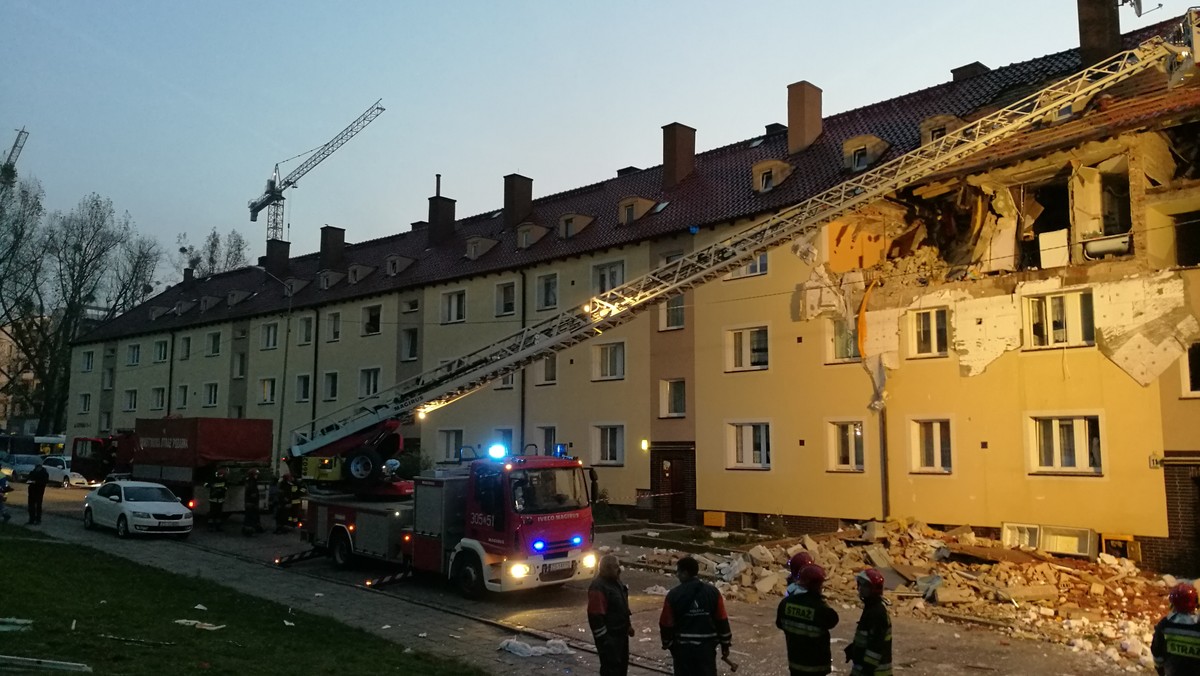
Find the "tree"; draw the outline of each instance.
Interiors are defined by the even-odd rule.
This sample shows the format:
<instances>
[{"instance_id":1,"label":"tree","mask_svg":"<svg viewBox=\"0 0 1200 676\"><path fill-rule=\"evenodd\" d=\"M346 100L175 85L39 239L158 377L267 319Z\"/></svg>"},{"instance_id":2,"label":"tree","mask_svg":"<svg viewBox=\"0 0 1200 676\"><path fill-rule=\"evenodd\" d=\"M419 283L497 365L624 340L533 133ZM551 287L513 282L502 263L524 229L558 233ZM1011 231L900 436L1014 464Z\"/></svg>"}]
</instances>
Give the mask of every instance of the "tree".
<instances>
[{"instance_id":1,"label":"tree","mask_svg":"<svg viewBox=\"0 0 1200 676\"><path fill-rule=\"evenodd\" d=\"M21 407L39 412L39 434L65 429L72 341L93 325L109 320L142 302L153 290L153 277L162 255L155 240L138 235L128 213L118 215L109 199L91 193L68 213L55 212L45 216L41 206L42 191L36 183L23 181L19 190L0 207L0 245L10 248L0 268L0 331L12 341L32 379L16 377L21 374L0 372L0 380L7 376L12 384L10 393Z\"/></svg>"},{"instance_id":2,"label":"tree","mask_svg":"<svg viewBox=\"0 0 1200 676\"><path fill-rule=\"evenodd\" d=\"M186 267L191 267L198 278L244 267L248 264L247 254L248 244L242 235L236 230L232 230L222 239L215 226L205 237L204 241L198 247L190 243L186 234L180 234L177 238L178 254L172 256L172 262L175 268L180 271Z\"/></svg>"}]
</instances>

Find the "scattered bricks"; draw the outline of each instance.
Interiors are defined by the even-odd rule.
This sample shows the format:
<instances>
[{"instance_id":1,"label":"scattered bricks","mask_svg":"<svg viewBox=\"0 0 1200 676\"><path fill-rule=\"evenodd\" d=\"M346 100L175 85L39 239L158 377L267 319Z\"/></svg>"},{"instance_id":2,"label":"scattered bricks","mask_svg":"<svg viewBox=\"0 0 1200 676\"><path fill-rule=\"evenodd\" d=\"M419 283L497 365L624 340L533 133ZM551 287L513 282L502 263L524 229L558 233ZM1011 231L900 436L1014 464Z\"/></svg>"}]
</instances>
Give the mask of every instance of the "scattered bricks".
<instances>
[{"instance_id":1,"label":"scattered bricks","mask_svg":"<svg viewBox=\"0 0 1200 676\"><path fill-rule=\"evenodd\" d=\"M1008 587L1003 589L1003 593L1010 599L1020 602L1043 601L1055 601L1058 597L1058 592L1056 588L1049 585L1027 585L1029 586ZM1053 615L1053 610L1051 609L1051 615Z\"/></svg>"},{"instance_id":2,"label":"scattered bricks","mask_svg":"<svg viewBox=\"0 0 1200 676\"><path fill-rule=\"evenodd\" d=\"M749 554L752 560L761 565L769 565L774 563L774 558L766 547L761 545L757 545L750 549Z\"/></svg>"},{"instance_id":3,"label":"scattered bricks","mask_svg":"<svg viewBox=\"0 0 1200 676\"><path fill-rule=\"evenodd\" d=\"M939 605L959 603L970 603L976 601L976 595L971 591L966 589L946 587L938 587L934 592L934 600Z\"/></svg>"},{"instance_id":4,"label":"scattered bricks","mask_svg":"<svg viewBox=\"0 0 1200 676\"><path fill-rule=\"evenodd\" d=\"M880 540L886 536L886 526L876 521L870 521L862 525L862 535L863 539L870 541Z\"/></svg>"},{"instance_id":5,"label":"scattered bricks","mask_svg":"<svg viewBox=\"0 0 1200 676\"><path fill-rule=\"evenodd\" d=\"M1106 590L1105 585L1100 583L1091 583L1088 593L1093 596L1103 596Z\"/></svg>"}]
</instances>

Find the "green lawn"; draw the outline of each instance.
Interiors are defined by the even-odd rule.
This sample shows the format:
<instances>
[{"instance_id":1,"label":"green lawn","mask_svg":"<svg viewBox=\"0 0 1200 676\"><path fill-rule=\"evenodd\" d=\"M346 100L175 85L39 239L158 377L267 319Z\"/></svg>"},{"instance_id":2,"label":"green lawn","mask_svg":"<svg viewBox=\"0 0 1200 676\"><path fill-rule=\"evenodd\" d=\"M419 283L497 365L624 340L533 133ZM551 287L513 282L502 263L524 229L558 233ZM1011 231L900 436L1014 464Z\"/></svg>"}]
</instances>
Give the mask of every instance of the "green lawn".
<instances>
[{"instance_id":1,"label":"green lawn","mask_svg":"<svg viewBox=\"0 0 1200 676\"><path fill-rule=\"evenodd\" d=\"M88 548L45 540L39 534L11 525L0 525L0 616L34 620L31 631L0 634L0 654L87 663L98 673L134 676L158 676L169 673L249 676L273 674L409 674L427 676L484 675L485 671L421 653L404 653L404 647L336 622L299 611L291 615L287 607L246 596L204 580L177 575L110 556ZM227 626L213 632L173 623L180 618ZM104 638L104 634L168 645L130 642ZM193 609L200 602L207 611Z\"/></svg>"}]
</instances>

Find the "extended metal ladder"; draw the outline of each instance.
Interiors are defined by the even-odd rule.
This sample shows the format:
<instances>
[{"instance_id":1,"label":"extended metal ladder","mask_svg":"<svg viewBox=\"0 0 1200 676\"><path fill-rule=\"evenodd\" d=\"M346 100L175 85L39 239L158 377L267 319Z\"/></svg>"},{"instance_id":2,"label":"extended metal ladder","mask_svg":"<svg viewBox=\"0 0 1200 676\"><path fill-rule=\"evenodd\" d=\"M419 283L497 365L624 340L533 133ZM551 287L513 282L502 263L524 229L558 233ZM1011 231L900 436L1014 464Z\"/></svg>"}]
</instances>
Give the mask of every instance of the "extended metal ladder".
<instances>
[{"instance_id":1,"label":"extended metal ladder","mask_svg":"<svg viewBox=\"0 0 1200 676\"><path fill-rule=\"evenodd\" d=\"M407 420L446 405L481 388L485 384L627 321L648 305L721 277L747 264L755 256L787 241L811 239L823 226L854 208L916 182L1031 125L1055 123L1081 111L1096 93L1159 64L1168 72L1172 86L1194 75L1195 61L1191 48L1200 32L1200 10L1193 8L1187 15L1180 47L1157 36L1058 82L1030 96L899 157L762 220L736 234L663 265L645 275L592 298L590 302L533 325L413 377L356 404L310 422L292 431L292 455L305 455L392 418Z\"/></svg>"}]
</instances>

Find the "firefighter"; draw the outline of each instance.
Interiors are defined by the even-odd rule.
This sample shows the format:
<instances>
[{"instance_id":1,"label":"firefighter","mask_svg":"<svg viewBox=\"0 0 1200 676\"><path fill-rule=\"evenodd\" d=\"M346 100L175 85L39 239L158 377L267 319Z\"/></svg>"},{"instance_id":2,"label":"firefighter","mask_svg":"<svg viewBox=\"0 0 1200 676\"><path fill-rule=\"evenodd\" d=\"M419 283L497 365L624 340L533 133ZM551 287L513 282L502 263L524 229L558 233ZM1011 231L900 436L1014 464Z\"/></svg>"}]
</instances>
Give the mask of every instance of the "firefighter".
<instances>
[{"instance_id":1,"label":"firefighter","mask_svg":"<svg viewBox=\"0 0 1200 676\"><path fill-rule=\"evenodd\" d=\"M1192 583L1182 582L1175 585L1168 595L1172 612L1161 620L1155 628L1151 648L1157 674L1161 676L1192 676L1200 673L1200 617L1197 590Z\"/></svg>"},{"instance_id":2,"label":"firefighter","mask_svg":"<svg viewBox=\"0 0 1200 676\"><path fill-rule=\"evenodd\" d=\"M628 599L628 587L620 581L620 566L617 556L608 553L600 559L596 575L588 590L587 615L600 661L600 676L627 676L629 663L629 638L634 635Z\"/></svg>"},{"instance_id":3,"label":"firefighter","mask_svg":"<svg viewBox=\"0 0 1200 676\"><path fill-rule=\"evenodd\" d=\"M826 576L824 569L814 564L801 567L796 576L797 591L784 597L779 604L777 610L776 626L784 631L790 672L791 676L802 676L808 674L826 675L832 673L831 641L830 630L838 625L839 615L824 601L822 589Z\"/></svg>"},{"instance_id":4,"label":"firefighter","mask_svg":"<svg viewBox=\"0 0 1200 676\"><path fill-rule=\"evenodd\" d=\"M208 514L208 530L219 531L223 528L224 514L224 503L228 492L227 481L227 471L223 468L218 468L215 472L212 479L207 483L209 509Z\"/></svg>"},{"instance_id":5,"label":"firefighter","mask_svg":"<svg viewBox=\"0 0 1200 676\"><path fill-rule=\"evenodd\" d=\"M251 469L247 475L244 494L244 515L242 533L248 537L256 533L263 533L264 529L261 524L259 504L260 500L260 490L258 482L259 474L258 469Z\"/></svg>"},{"instance_id":6,"label":"firefighter","mask_svg":"<svg viewBox=\"0 0 1200 676\"><path fill-rule=\"evenodd\" d=\"M853 641L845 650L846 660L853 663L851 674L855 676L892 676L892 668L891 625L883 597L884 585L884 578L878 570L870 568L859 572L856 576L858 595L864 606Z\"/></svg>"},{"instance_id":7,"label":"firefighter","mask_svg":"<svg viewBox=\"0 0 1200 676\"><path fill-rule=\"evenodd\" d=\"M806 551L801 551L791 557L788 563L790 574L788 578L788 584L786 594L790 596L803 590L798 581L800 571L806 566L815 564L812 556Z\"/></svg>"},{"instance_id":8,"label":"firefighter","mask_svg":"<svg viewBox=\"0 0 1200 676\"><path fill-rule=\"evenodd\" d=\"M675 676L717 676L715 650L719 643L723 659L729 657L731 642L731 629L723 599L719 591L714 586L699 580L699 563L690 556L678 560L676 575L681 583L668 592L659 619L663 649L671 651Z\"/></svg>"},{"instance_id":9,"label":"firefighter","mask_svg":"<svg viewBox=\"0 0 1200 676\"><path fill-rule=\"evenodd\" d=\"M290 473L285 473L280 477L275 500L275 512L276 528L274 532L278 534L286 533L299 522L299 510L301 499L300 488L295 482Z\"/></svg>"}]
</instances>

